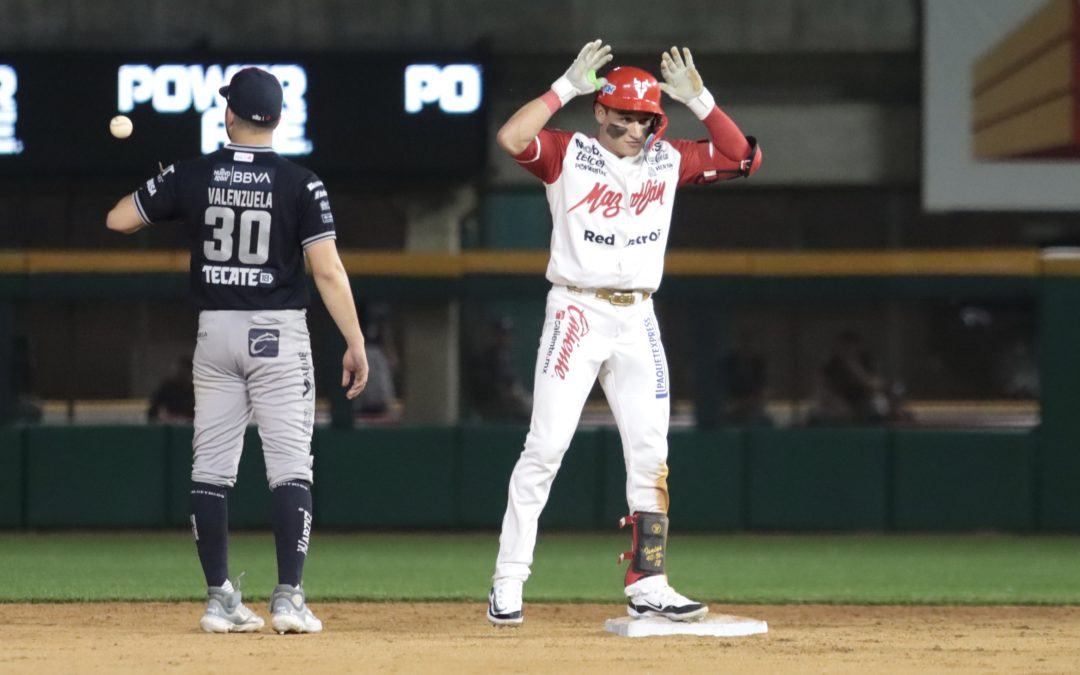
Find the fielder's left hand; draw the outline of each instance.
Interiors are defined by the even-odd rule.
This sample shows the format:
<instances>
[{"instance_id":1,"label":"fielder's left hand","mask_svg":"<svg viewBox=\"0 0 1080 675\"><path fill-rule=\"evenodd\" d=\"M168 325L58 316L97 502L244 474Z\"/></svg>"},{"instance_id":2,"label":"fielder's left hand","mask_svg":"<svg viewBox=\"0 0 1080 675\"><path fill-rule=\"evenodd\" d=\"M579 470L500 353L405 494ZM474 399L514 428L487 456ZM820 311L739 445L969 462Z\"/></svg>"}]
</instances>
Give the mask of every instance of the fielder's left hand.
<instances>
[{"instance_id":1,"label":"fielder's left hand","mask_svg":"<svg viewBox=\"0 0 1080 675\"><path fill-rule=\"evenodd\" d=\"M688 48L683 48L682 55L674 45L669 51L662 52L660 70L664 82L659 85L662 91L676 101L685 104L698 97L705 91L702 79L695 66L691 53Z\"/></svg>"}]
</instances>

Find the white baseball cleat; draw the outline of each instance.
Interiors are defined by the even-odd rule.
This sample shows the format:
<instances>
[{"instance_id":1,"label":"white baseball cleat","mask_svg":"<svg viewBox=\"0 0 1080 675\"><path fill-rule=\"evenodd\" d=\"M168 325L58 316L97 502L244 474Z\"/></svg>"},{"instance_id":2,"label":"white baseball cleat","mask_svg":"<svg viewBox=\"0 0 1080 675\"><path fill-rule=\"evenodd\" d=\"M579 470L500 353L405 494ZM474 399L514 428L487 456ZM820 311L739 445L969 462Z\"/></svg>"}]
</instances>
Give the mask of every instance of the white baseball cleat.
<instances>
[{"instance_id":1,"label":"white baseball cleat","mask_svg":"<svg viewBox=\"0 0 1080 675\"><path fill-rule=\"evenodd\" d=\"M626 587L624 591L628 598L628 615L634 618L641 618L653 616L663 617L675 621L696 621L707 615L708 607L701 603L691 600L675 591L668 583L665 575L660 574L645 577Z\"/></svg>"},{"instance_id":2,"label":"white baseball cleat","mask_svg":"<svg viewBox=\"0 0 1080 675\"><path fill-rule=\"evenodd\" d=\"M489 603L487 611L487 618L496 626L520 626L523 622L523 610L522 605L523 581L516 579L505 578L495 580L489 595Z\"/></svg>"},{"instance_id":3,"label":"white baseball cleat","mask_svg":"<svg viewBox=\"0 0 1080 675\"><path fill-rule=\"evenodd\" d=\"M264 626L264 620L249 609L241 601L241 594L239 590L227 591L220 587L208 587L208 594L209 598L206 610L200 621L200 628L207 633L256 632Z\"/></svg>"},{"instance_id":4,"label":"white baseball cleat","mask_svg":"<svg viewBox=\"0 0 1080 675\"><path fill-rule=\"evenodd\" d=\"M293 586L286 584L279 584L273 591L270 602L272 628L279 634L292 633L317 633L322 631L323 626L321 621L315 617L306 604L304 591L301 586Z\"/></svg>"}]
</instances>

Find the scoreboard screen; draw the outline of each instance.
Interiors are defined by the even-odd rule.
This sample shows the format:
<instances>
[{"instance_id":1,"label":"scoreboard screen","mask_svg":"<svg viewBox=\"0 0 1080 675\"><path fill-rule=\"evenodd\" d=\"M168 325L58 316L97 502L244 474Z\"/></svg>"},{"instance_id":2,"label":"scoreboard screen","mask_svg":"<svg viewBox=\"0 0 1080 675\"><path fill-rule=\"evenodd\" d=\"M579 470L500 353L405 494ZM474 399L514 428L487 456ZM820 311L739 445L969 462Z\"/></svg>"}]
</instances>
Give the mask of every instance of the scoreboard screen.
<instances>
[{"instance_id":1,"label":"scoreboard screen","mask_svg":"<svg viewBox=\"0 0 1080 675\"><path fill-rule=\"evenodd\" d=\"M473 177L482 173L487 157L486 102L483 59L478 54L320 53L297 54L116 54L32 53L0 57L0 177L97 176L143 176L178 160L211 152L228 142L223 120L226 101L217 92L242 66L257 65L274 74L283 86L283 117L274 135L275 149L321 174L379 179ZM134 123L134 134L122 141L109 134L109 120L116 114L128 115Z\"/></svg>"}]
</instances>

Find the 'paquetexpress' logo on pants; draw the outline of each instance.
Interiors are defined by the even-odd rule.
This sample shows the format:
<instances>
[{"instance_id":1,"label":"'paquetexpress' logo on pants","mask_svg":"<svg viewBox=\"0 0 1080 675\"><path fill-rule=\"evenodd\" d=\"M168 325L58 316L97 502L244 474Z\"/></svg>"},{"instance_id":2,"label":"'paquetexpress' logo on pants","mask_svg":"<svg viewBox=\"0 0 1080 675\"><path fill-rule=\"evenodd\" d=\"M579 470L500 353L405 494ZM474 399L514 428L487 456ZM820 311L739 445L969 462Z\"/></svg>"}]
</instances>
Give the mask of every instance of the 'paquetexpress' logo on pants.
<instances>
[{"instance_id":1,"label":"'paquetexpress' logo on pants","mask_svg":"<svg viewBox=\"0 0 1080 675\"><path fill-rule=\"evenodd\" d=\"M667 398L669 394L666 361L656 324L652 317L646 317L644 324L649 343L652 359L654 363L655 383L655 399Z\"/></svg>"},{"instance_id":2,"label":"'paquetexpress' logo on pants","mask_svg":"<svg viewBox=\"0 0 1080 675\"><path fill-rule=\"evenodd\" d=\"M249 329L249 355L253 357L261 357L268 358L277 357L279 353L279 335L280 331L276 329L254 329Z\"/></svg>"}]
</instances>

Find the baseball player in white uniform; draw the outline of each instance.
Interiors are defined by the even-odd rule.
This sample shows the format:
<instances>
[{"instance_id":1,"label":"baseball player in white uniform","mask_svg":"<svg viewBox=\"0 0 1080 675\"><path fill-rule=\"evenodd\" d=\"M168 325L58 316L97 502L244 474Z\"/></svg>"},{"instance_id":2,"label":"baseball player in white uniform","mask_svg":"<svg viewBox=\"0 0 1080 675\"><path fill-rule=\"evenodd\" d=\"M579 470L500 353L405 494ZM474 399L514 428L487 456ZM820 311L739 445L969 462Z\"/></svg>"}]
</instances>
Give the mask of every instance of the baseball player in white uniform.
<instances>
[{"instance_id":1,"label":"baseball player in white uniform","mask_svg":"<svg viewBox=\"0 0 1080 675\"><path fill-rule=\"evenodd\" d=\"M594 71L612 60L611 48L598 40L586 44L565 74L552 83L550 91L524 105L498 130L498 144L545 185L553 222L547 278L551 283L535 371L533 415L523 450L511 476L487 615L494 625L513 626L523 622L522 593L531 568L539 518L594 382L599 379L620 431L627 473L626 494L630 514L621 523L631 527L632 550L621 556L630 563L624 580L631 617L663 616L680 622L701 619L709 608L676 592L668 583L664 565L668 527L667 441L670 407L669 371L651 298L660 285L675 193L678 186L751 176L762 162L755 138L745 136L705 89L689 50L673 48L661 55L662 84L644 69L618 66L599 79ZM704 124L710 139L698 141L663 138L668 121L660 105L661 91L689 108ZM575 96L594 94L595 136L544 128L553 115Z\"/></svg>"}]
</instances>

